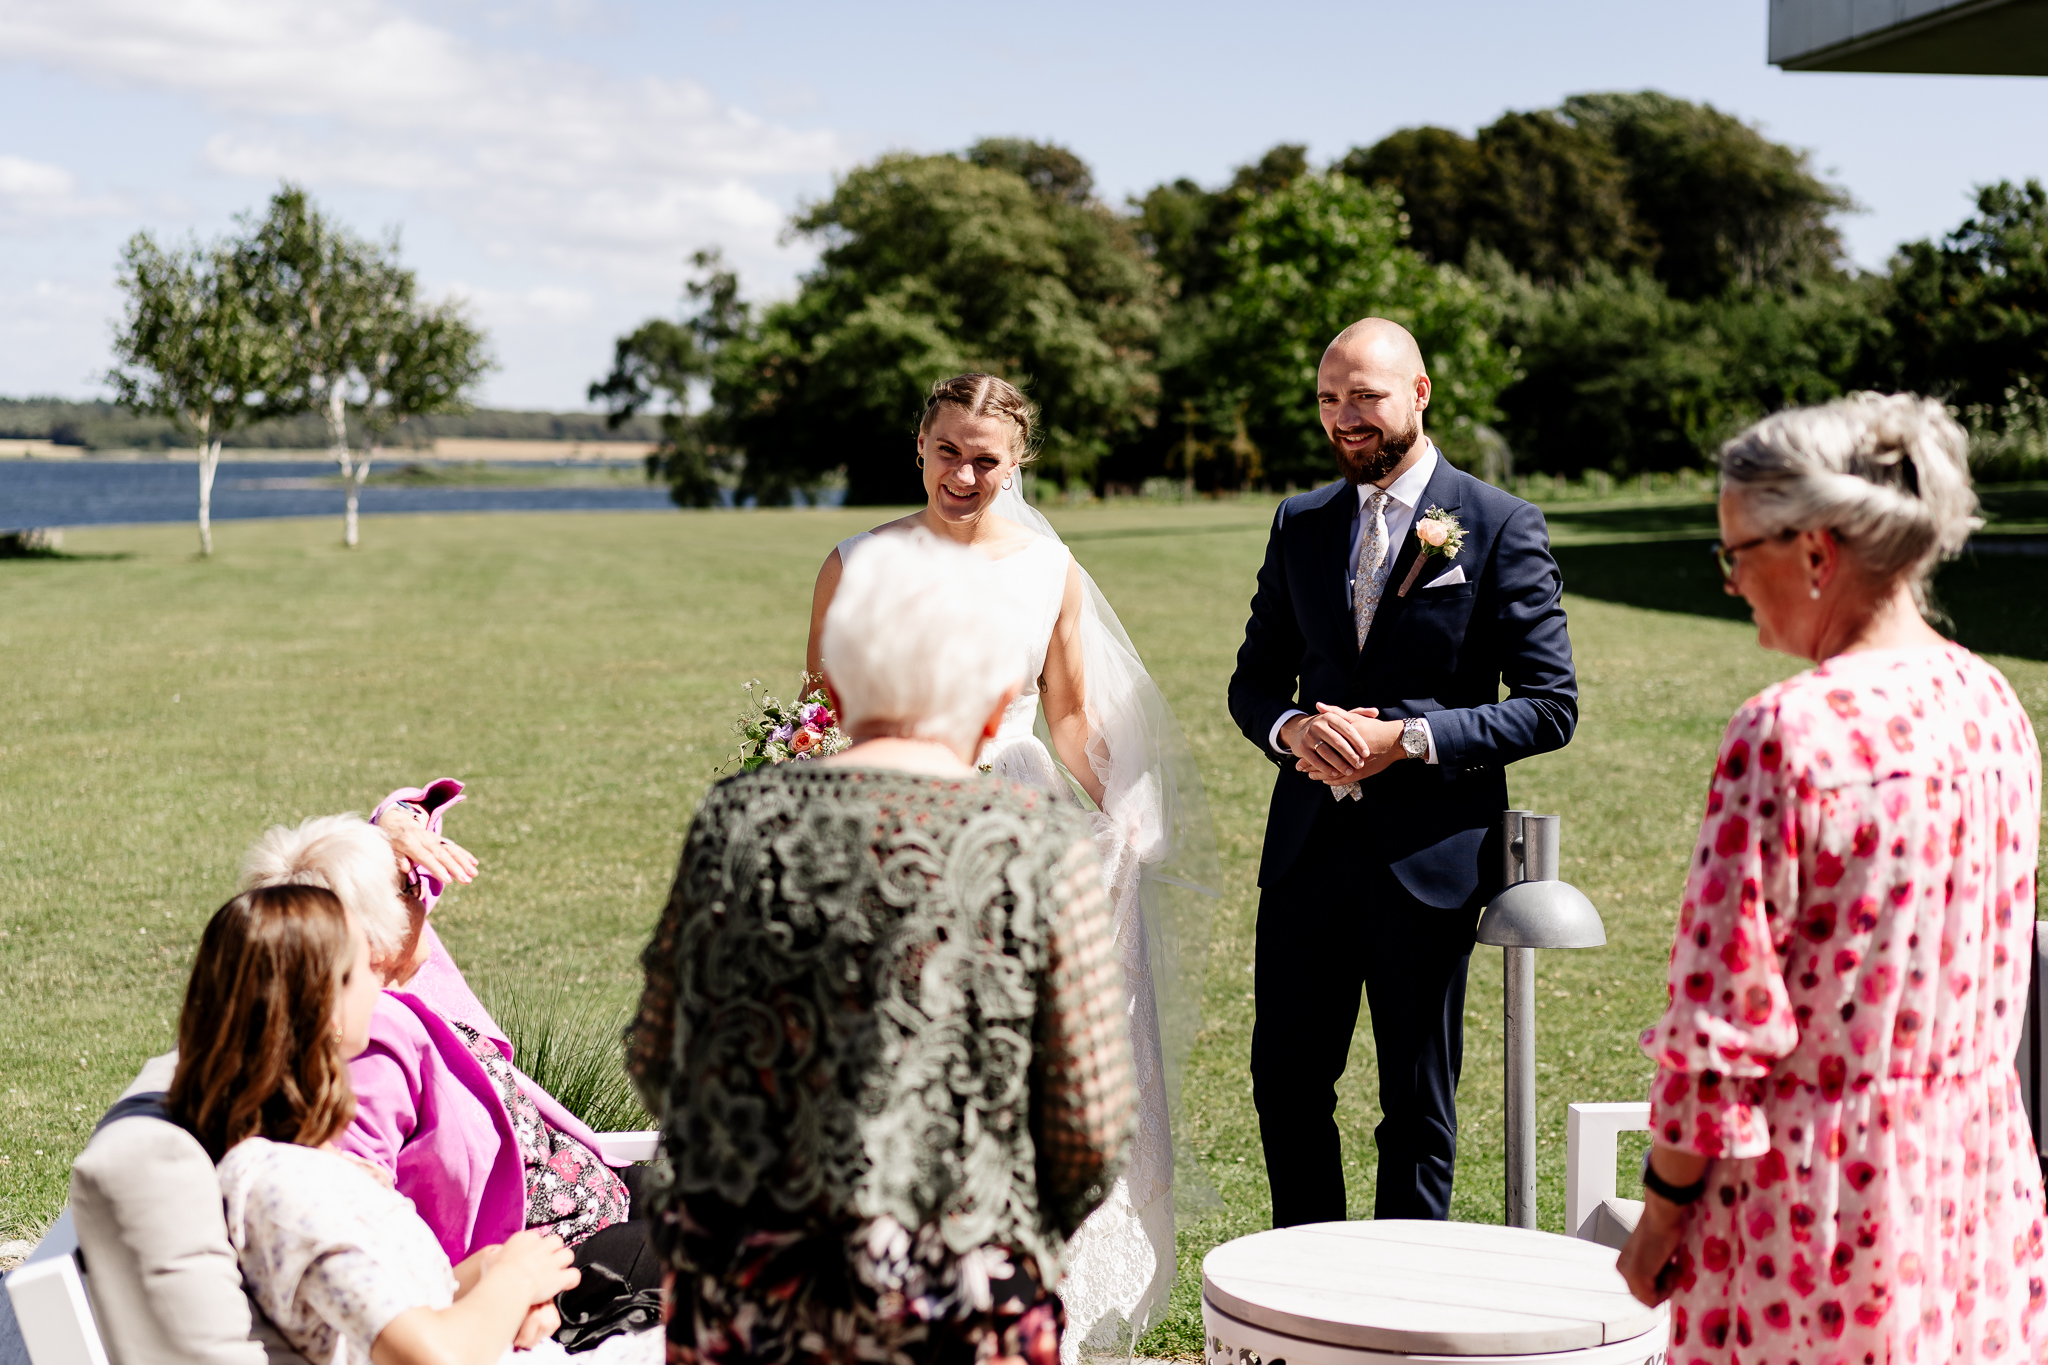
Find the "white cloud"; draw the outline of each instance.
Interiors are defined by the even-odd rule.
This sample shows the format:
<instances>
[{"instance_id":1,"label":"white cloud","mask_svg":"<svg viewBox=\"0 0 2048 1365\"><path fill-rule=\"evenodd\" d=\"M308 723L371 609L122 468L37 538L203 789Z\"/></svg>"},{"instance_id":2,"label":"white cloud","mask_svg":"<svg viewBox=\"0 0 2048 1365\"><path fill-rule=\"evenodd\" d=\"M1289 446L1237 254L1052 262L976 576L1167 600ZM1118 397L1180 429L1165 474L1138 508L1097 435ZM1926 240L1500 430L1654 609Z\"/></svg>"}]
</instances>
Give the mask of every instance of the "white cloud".
<instances>
[{"instance_id":1,"label":"white cloud","mask_svg":"<svg viewBox=\"0 0 2048 1365\"><path fill-rule=\"evenodd\" d=\"M0 226L11 232L23 233L50 226L58 221L123 212L126 206L114 198L80 196L75 176L63 168L16 155L0 154Z\"/></svg>"},{"instance_id":2,"label":"white cloud","mask_svg":"<svg viewBox=\"0 0 2048 1365\"><path fill-rule=\"evenodd\" d=\"M13 199L46 202L70 198L75 188L75 178L62 168L10 155L0 155L0 195Z\"/></svg>"},{"instance_id":3,"label":"white cloud","mask_svg":"<svg viewBox=\"0 0 2048 1365\"><path fill-rule=\"evenodd\" d=\"M150 89L197 99L221 120L200 151L202 164L225 175L397 191L455 222L493 257L538 258L559 268L598 272L619 287L673 291L686 251L716 241L745 263L788 271L789 256L775 244L789 182L814 180L851 158L837 134L786 128L723 103L688 79L626 77L534 52L495 47L377 0L332 0L317 6L252 0L11 0L0 11L0 58L24 60L121 89ZM61 199L76 194L66 171L11 157L0 161L0 197Z\"/></svg>"}]
</instances>

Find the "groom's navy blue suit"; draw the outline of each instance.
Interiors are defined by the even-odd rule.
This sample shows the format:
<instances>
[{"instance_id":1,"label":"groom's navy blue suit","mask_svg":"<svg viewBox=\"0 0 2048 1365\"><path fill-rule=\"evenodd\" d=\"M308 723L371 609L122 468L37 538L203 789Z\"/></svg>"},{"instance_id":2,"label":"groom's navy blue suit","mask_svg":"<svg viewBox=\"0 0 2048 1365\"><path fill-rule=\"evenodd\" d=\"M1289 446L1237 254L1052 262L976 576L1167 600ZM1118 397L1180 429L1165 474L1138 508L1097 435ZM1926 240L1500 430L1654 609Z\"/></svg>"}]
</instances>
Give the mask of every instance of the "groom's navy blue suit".
<instances>
[{"instance_id":1,"label":"groom's navy blue suit","mask_svg":"<svg viewBox=\"0 0 2048 1365\"><path fill-rule=\"evenodd\" d=\"M1441 507L1464 526L1464 545L1455 560L1431 559L1406 597L1397 595L1420 551L1412 529L1404 536L1361 651L1346 586L1358 508L1357 489L1342 482L1284 500L1276 516L1229 694L1231 713L1247 737L1279 766L1261 860L1252 1072L1277 1227L1347 1217L1335 1101L1364 986L1371 1008L1384 1118L1378 1129L1377 1217L1447 1218L1456 1145L1455 1091L1461 1059L1464 988L1477 911L1500 886L1499 816L1508 807L1505 764L1566 745L1577 722L1577 692L1557 567L1540 510L1439 460L1416 511ZM1428 718L1438 762L1403 759L1362 782L1361 799L1340 801L1268 744L1281 715L1317 704L1378 708L1382 719ZM1430 583L1462 567L1465 582L1432 588Z\"/></svg>"}]
</instances>

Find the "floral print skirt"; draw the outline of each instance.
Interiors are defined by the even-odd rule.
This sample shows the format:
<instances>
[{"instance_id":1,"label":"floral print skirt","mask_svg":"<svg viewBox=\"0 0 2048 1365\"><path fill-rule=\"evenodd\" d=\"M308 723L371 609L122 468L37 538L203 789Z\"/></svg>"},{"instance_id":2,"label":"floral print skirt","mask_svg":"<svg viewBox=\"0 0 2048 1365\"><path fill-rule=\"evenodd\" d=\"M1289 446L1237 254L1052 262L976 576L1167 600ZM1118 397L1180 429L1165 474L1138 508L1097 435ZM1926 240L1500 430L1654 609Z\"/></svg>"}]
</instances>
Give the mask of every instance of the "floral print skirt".
<instances>
[{"instance_id":1,"label":"floral print skirt","mask_svg":"<svg viewBox=\"0 0 2048 1365\"><path fill-rule=\"evenodd\" d=\"M1770 1117L1772 1147L1760 1158L1715 1160L1707 1194L1692 1210L1677 1257L1670 1357L1674 1365L2001 1365L2048 1362L2041 1176L2013 1068L2008 1062L1972 1076L1898 1082L1828 1099L1798 1091L1784 1100L1758 1098Z\"/></svg>"},{"instance_id":2,"label":"floral print skirt","mask_svg":"<svg viewBox=\"0 0 2048 1365\"><path fill-rule=\"evenodd\" d=\"M656 1239L670 1263L662 1296L669 1365L1000 1365L1057 1365L1065 1317L1061 1300L1042 1283L1033 1259L1012 1253L984 1256L973 1297L988 1308L963 1307L961 1296L878 1292L854 1273L855 1256L846 1235L805 1228L765 1229L727 1226L716 1239L676 1234L688 1217L676 1209L657 1223ZM675 1269L678 1243L717 1243L725 1253L714 1258L723 1270Z\"/></svg>"}]
</instances>

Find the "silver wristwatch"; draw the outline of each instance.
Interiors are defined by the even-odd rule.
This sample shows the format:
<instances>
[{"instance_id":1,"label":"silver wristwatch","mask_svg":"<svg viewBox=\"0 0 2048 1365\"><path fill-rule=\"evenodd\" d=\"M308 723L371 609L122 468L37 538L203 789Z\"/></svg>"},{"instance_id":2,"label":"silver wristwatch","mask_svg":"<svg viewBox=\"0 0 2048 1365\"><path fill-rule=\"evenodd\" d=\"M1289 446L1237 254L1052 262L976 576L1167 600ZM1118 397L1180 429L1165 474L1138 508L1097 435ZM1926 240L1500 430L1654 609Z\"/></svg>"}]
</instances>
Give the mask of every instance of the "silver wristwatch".
<instances>
[{"instance_id":1,"label":"silver wristwatch","mask_svg":"<svg viewBox=\"0 0 2048 1365\"><path fill-rule=\"evenodd\" d=\"M1429 739L1426 722L1419 716L1403 719L1400 741L1401 747L1409 758L1420 760L1427 758Z\"/></svg>"}]
</instances>

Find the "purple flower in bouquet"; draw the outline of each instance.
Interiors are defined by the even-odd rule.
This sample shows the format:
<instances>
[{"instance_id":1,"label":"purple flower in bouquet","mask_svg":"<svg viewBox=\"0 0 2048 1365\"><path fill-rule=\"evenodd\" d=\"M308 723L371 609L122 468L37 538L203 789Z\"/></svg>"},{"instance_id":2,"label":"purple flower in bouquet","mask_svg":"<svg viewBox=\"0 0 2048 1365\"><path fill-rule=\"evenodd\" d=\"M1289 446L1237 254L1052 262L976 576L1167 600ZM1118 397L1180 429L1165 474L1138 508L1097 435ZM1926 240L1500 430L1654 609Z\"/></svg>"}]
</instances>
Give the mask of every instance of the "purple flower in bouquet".
<instances>
[{"instance_id":1,"label":"purple flower in bouquet","mask_svg":"<svg viewBox=\"0 0 2048 1365\"><path fill-rule=\"evenodd\" d=\"M798 718L802 725L813 730L822 731L832 728L837 722L829 706L820 702L810 702L801 706L798 711Z\"/></svg>"},{"instance_id":2,"label":"purple flower in bouquet","mask_svg":"<svg viewBox=\"0 0 2048 1365\"><path fill-rule=\"evenodd\" d=\"M768 742L773 743L786 743L790 741L798 727L792 722L785 722L774 729L768 736Z\"/></svg>"}]
</instances>

